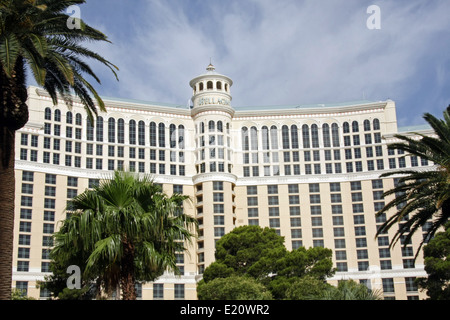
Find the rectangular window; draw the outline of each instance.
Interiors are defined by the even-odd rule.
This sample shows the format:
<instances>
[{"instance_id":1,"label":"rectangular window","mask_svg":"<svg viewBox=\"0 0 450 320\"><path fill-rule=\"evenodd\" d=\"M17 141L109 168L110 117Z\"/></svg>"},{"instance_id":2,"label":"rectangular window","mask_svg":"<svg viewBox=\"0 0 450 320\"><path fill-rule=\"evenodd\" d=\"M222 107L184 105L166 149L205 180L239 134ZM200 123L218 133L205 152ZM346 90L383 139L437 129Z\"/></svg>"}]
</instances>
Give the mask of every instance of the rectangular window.
<instances>
[{"instance_id":1,"label":"rectangular window","mask_svg":"<svg viewBox=\"0 0 450 320\"><path fill-rule=\"evenodd\" d=\"M163 299L164 297L164 284L156 283L154 283L153 286L153 299Z\"/></svg>"},{"instance_id":2,"label":"rectangular window","mask_svg":"<svg viewBox=\"0 0 450 320\"><path fill-rule=\"evenodd\" d=\"M295 239L296 238L302 238L302 230L300 229L291 229L291 238Z\"/></svg>"},{"instance_id":3,"label":"rectangular window","mask_svg":"<svg viewBox=\"0 0 450 320\"><path fill-rule=\"evenodd\" d=\"M247 200L247 205L250 206L257 206L258 204L258 198L256 197L248 197Z\"/></svg>"},{"instance_id":4,"label":"rectangular window","mask_svg":"<svg viewBox=\"0 0 450 320\"><path fill-rule=\"evenodd\" d=\"M185 285L183 284L175 284L175 299L184 299L185 297Z\"/></svg>"},{"instance_id":5,"label":"rectangular window","mask_svg":"<svg viewBox=\"0 0 450 320\"><path fill-rule=\"evenodd\" d=\"M31 232L31 222L20 221L19 230L19 231L24 232Z\"/></svg>"},{"instance_id":6,"label":"rectangular window","mask_svg":"<svg viewBox=\"0 0 450 320\"><path fill-rule=\"evenodd\" d=\"M43 226L43 233L50 234L52 234L54 231L54 224L44 223Z\"/></svg>"},{"instance_id":7,"label":"rectangular window","mask_svg":"<svg viewBox=\"0 0 450 320\"><path fill-rule=\"evenodd\" d=\"M213 190L218 191L220 191L224 190L223 183L222 181L214 181L213 184ZM250 187L247 187L247 193L249 188ZM251 194L257 194L255 193L257 192L253 193ZM255 189L257 188L255 187L254 187ZM248 194L250 194L249 192Z\"/></svg>"},{"instance_id":8,"label":"rectangular window","mask_svg":"<svg viewBox=\"0 0 450 320\"><path fill-rule=\"evenodd\" d=\"M214 230L214 236L217 237L222 237L225 233L225 228L221 227L215 227Z\"/></svg>"},{"instance_id":9,"label":"rectangular window","mask_svg":"<svg viewBox=\"0 0 450 320\"><path fill-rule=\"evenodd\" d=\"M289 193L299 193L299 185L297 184L290 184L289 186L288 184L288 189Z\"/></svg>"},{"instance_id":10,"label":"rectangular window","mask_svg":"<svg viewBox=\"0 0 450 320\"><path fill-rule=\"evenodd\" d=\"M280 226L280 219L276 218L272 218L274 219L269 219L269 226L272 228L279 228Z\"/></svg>"},{"instance_id":11,"label":"rectangular window","mask_svg":"<svg viewBox=\"0 0 450 320\"><path fill-rule=\"evenodd\" d=\"M26 196L22 196L21 199L21 206L23 206L32 207L33 199L32 197Z\"/></svg>"},{"instance_id":12,"label":"rectangular window","mask_svg":"<svg viewBox=\"0 0 450 320\"><path fill-rule=\"evenodd\" d=\"M322 202L320 200L320 194L313 194L311 195L310 196L310 203L315 204Z\"/></svg>"},{"instance_id":13,"label":"rectangular window","mask_svg":"<svg viewBox=\"0 0 450 320\"><path fill-rule=\"evenodd\" d=\"M214 216L214 225L225 225L224 216Z\"/></svg>"},{"instance_id":14,"label":"rectangular window","mask_svg":"<svg viewBox=\"0 0 450 320\"><path fill-rule=\"evenodd\" d=\"M22 173L22 181L24 181L33 182L34 180L34 172L24 171Z\"/></svg>"},{"instance_id":15,"label":"rectangular window","mask_svg":"<svg viewBox=\"0 0 450 320\"><path fill-rule=\"evenodd\" d=\"M217 214L224 213L224 205L222 204L214 204L214 213Z\"/></svg>"}]
</instances>

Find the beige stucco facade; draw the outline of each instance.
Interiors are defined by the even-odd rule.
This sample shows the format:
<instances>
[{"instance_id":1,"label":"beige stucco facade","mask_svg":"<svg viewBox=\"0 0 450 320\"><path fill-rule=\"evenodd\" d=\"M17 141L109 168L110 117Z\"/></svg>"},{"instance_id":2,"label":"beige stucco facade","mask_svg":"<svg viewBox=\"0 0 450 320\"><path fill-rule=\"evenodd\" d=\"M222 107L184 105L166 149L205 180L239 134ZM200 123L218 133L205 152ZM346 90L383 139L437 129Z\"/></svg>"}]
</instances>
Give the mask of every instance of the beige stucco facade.
<instances>
[{"instance_id":1,"label":"beige stucco facade","mask_svg":"<svg viewBox=\"0 0 450 320\"><path fill-rule=\"evenodd\" d=\"M354 279L363 282L371 288L383 291L386 298L415 299L425 297L413 284L413 278L425 276L422 253L413 263L414 254L423 236L419 233L405 249L398 245L389 251L389 242L395 230L375 239L375 234L384 217L376 219L375 214L388 199L381 199L382 192L394 187L394 178L380 179L381 174L394 169L415 167L425 170L432 168L431 163L388 151L387 146L402 129L397 128L395 105L393 101L366 101L328 105L309 105L241 108L233 108L231 91L233 83L230 78L220 74L210 65L205 73L189 82L193 92L191 107L109 98L104 98L107 110L90 130L83 106L76 101L70 109L62 102L55 107L45 90L29 87L30 121L16 135L16 204L13 286L26 289L29 296L45 299L47 294L36 288L36 282L48 274L48 250L52 244L47 242L65 217L64 208L68 200L120 168L132 169L143 174L152 174L166 193L181 192L192 199L184 205L185 212L199 219L199 235L187 253L178 258L183 276L166 274L154 283L143 284L138 291L141 299L196 299L196 284L205 268L214 260L215 242L235 227L250 224L273 228L284 237L287 248L322 246L333 249L333 261L338 270L330 282L335 283L342 279ZM433 134L426 128L418 128L422 133Z\"/></svg>"}]
</instances>

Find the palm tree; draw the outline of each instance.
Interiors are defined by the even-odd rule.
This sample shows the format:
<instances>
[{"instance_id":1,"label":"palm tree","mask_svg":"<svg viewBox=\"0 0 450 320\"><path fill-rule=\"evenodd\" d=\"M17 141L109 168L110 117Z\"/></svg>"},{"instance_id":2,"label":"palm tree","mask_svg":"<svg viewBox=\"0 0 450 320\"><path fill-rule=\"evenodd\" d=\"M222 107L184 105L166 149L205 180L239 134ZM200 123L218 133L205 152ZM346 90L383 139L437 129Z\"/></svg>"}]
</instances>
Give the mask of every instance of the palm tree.
<instances>
[{"instance_id":1,"label":"palm tree","mask_svg":"<svg viewBox=\"0 0 450 320\"><path fill-rule=\"evenodd\" d=\"M409 243L413 235L420 227L425 226L431 219L431 224L417 251L416 258L426 239L431 239L438 229L444 226L450 217L450 106L443 112L444 118L440 120L427 112L424 117L434 131L435 135L431 136L415 134L421 138L417 139L411 136L399 135L394 136L403 141L389 145L388 148L402 150L411 155L420 157L434 163L434 170L401 170L384 174L380 177L399 175L400 177L396 186L392 189L384 193L385 197L393 195L396 196L378 212L378 216L384 214L393 208L397 208L396 212L384 222L377 232L376 237L398 223L398 228L391 242L391 247L400 239L404 237L405 244Z\"/></svg>"},{"instance_id":2,"label":"palm tree","mask_svg":"<svg viewBox=\"0 0 450 320\"><path fill-rule=\"evenodd\" d=\"M182 212L182 205L189 197L178 194L169 197L148 177L139 178L131 173L116 171L112 180L106 180L92 190L88 190L73 199L68 206L70 217L64 221L60 231L55 234L55 245L51 256L62 262L70 263L71 258L81 253L87 255L86 265L82 267L85 279L102 279L103 285L112 288L120 284L124 300L136 300L135 281L153 281L167 270L179 273L176 263L176 253L186 251L185 243L190 241L194 235L193 231L197 224L196 220Z\"/></svg>"},{"instance_id":3,"label":"palm tree","mask_svg":"<svg viewBox=\"0 0 450 320\"><path fill-rule=\"evenodd\" d=\"M107 66L117 78L115 66L96 53L79 44L84 41L109 41L103 33L85 24L82 20L78 20L80 28L68 29L68 16L65 12L69 6L83 4L85 0L0 0L0 182L0 208L0 243L2 243L0 251L0 300L9 299L11 291L14 209L15 192L14 161L15 132L24 126L28 120L26 80L26 67L31 70L36 83L48 91L55 105L60 97L70 106L72 102L72 92L76 95L84 105L91 120L97 112L96 104L101 110L105 110L104 104L94 88L84 77L87 75L100 82L98 78L85 60L92 59Z\"/></svg>"},{"instance_id":4,"label":"palm tree","mask_svg":"<svg viewBox=\"0 0 450 320\"><path fill-rule=\"evenodd\" d=\"M332 286L324 290L323 294L318 294L321 300L383 300L382 291L378 290L373 291L373 290L367 288L365 284L358 283L351 279L349 280L344 280L339 282L337 287Z\"/></svg>"}]
</instances>

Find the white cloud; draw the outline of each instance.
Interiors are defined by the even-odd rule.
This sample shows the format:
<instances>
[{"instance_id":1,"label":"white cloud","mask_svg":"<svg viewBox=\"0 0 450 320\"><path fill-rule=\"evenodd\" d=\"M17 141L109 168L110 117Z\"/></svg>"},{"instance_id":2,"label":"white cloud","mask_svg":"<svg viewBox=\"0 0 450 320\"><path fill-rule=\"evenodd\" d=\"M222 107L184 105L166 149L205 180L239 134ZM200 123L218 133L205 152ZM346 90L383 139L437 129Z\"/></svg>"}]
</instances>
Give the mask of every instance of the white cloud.
<instances>
[{"instance_id":1,"label":"white cloud","mask_svg":"<svg viewBox=\"0 0 450 320\"><path fill-rule=\"evenodd\" d=\"M383 100L389 98L396 100L400 121L406 121L407 113L414 109L419 115L426 111L422 105L408 105L417 100L433 100L432 94L436 94L434 103L441 103L450 97L442 88L450 79L448 71L450 43L448 36L450 21L447 16L450 8L448 1L425 2L421 1L315 1L281 0L211 1L154 0L138 2L133 8L119 2L123 10L135 10L123 16L134 18L121 21L119 12L113 21L98 17L103 29L115 43L111 46L101 46L101 51L120 67L120 83L106 81L100 90L119 97L183 104L190 98L189 80L203 72L211 56L217 72L226 74L234 80L233 100L234 106L322 103L362 99ZM381 30L367 30L367 6L377 4L381 9ZM441 88L438 93L428 86L430 78ZM421 82L424 71L429 72L428 83ZM435 105L437 111L445 106ZM125 31L117 32L119 26Z\"/></svg>"}]
</instances>

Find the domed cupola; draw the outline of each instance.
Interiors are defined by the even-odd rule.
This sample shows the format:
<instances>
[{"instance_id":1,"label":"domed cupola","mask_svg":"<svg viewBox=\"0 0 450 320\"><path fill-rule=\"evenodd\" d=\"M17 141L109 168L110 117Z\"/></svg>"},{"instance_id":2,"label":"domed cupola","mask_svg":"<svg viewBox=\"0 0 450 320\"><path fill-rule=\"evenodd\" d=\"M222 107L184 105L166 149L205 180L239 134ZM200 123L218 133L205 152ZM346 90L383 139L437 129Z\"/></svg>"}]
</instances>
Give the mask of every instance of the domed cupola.
<instances>
[{"instance_id":1,"label":"domed cupola","mask_svg":"<svg viewBox=\"0 0 450 320\"><path fill-rule=\"evenodd\" d=\"M191 80L190 85L193 90L193 95L192 100L193 104L192 115L194 118L198 115L205 112L213 112L215 111L228 113L232 117L234 114L234 110L231 105L231 101L232 99L230 91L233 81L228 77L220 74L215 71L215 67L210 63L206 69L207 72Z\"/></svg>"}]
</instances>

